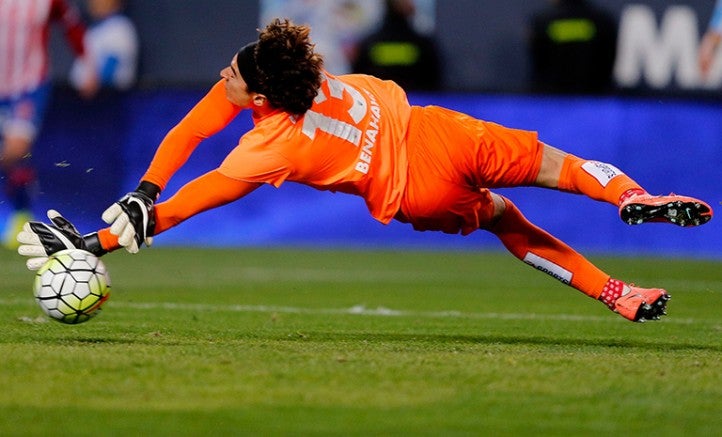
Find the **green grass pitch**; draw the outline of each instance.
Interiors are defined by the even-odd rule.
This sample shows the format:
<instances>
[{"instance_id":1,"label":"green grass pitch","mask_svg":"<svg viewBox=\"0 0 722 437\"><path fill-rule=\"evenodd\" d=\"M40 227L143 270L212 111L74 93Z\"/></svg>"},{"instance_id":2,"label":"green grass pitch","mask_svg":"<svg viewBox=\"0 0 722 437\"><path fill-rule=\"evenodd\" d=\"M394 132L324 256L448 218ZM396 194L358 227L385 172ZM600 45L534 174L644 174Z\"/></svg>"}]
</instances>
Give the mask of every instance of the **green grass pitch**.
<instances>
[{"instance_id":1,"label":"green grass pitch","mask_svg":"<svg viewBox=\"0 0 722 437\"><path fill-rule=\"evenodd\" d=\"M132 256L120 251L104 257L113 281L112 297L99 317L74 327L46 320L32 299L32 276L19 255L0 249L0 435L150 435L154 436L231 435L718 435L722 426L722 263L710 261L621 258L593 258L606 272L641 285L666 287L672 295L668 316L658 323L634 324L608 311L604 306L503 253L284 250L242 249L231 250L152 248Z\"/></svg>"}]
</instances>

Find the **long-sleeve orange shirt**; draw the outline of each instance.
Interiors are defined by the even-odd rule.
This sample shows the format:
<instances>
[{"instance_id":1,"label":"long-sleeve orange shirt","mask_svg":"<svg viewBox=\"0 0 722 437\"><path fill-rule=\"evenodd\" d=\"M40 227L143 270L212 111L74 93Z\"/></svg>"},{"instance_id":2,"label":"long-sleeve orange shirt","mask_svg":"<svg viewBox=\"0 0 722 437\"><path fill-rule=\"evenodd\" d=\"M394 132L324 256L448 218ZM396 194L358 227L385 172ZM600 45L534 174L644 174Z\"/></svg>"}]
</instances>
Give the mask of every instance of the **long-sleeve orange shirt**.
<instances>
[{"instance_id":1,"label":"long-sleeve orange shirt","mask_svg":"<svg viewBox=\"0 0 722 437\"><path fill-rule=\"evenodd\" d=\"M312 106L303 116L297 117L280 110L261 117L254 117L254 128L241 137L239 143L220 166L219 172L231 178L251 182L268 183L278 187L286 180L305 184L320 190L335 191L359 195L363 197L372 216L383 223L389 223L399 209L407 177L406 137L411 111L405 92L395 83L363 75L347 75L335 77L325 72L319 93ZM223 82L219 81L211 90L164 139L143 179L164 188L172 175L183 165L200 141L221 130L241 111L226 99Z\"/></svg>"}]
</instances>

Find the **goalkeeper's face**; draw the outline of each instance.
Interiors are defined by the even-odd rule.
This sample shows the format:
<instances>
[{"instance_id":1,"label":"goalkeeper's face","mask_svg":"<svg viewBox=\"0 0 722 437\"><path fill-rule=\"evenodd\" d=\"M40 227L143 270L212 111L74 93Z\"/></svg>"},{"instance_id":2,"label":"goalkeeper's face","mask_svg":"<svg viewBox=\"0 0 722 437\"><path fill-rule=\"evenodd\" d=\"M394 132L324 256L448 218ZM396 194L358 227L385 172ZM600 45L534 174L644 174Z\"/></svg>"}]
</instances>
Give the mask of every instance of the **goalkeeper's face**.
<instances>
[{"instance_id":1,"label":"goalkeeper's face","mask_svg":"<svg viewBox=\"0 0 722 437\"><path fill-rule=\"evenodd\" d=\"M225 81L225 87L226 97L231 103L244 108L250 107L252 102L255 97L256 93L249 92L247 85L243 78L239 72L236 55L232 60L230 65L221 70L220 75Z\"/></svg>"}]
</instances>

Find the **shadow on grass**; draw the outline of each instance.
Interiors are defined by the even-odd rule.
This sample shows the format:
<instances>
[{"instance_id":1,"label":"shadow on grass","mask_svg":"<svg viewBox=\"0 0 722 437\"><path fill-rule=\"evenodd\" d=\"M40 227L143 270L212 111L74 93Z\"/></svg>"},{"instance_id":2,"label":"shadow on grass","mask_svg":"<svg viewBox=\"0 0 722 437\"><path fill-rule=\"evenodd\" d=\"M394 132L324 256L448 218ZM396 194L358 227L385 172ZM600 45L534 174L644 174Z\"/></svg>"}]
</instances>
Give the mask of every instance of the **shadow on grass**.
<instances>
[{"instance_id":1,"label":"shadow on grass","mask_svg":"<svg viewBox=\"0 0 722 437\"><path fill-rule=\"evenodd\" d=\"M82 347L123 345L172 347L177 346L191 346L198 345L200 341L185 341L176 337L164 338L158 338L152 334L135 335L124 337L112 337L104 336L94 337L86 336L82 337L66 336L50 336L43 338L37 338L33 339L33 343L45 344L55 346L77 346Z\"/></svg>"},{"instance_id":2,"label":"shadow on grass","mask_svg":"<svg viewBox=\"0 0 722 437\"><path fill-rule=\"evenodd\" d=\"M682 341L624 338L590 338L543 335L522 335L476 334L472 335L413 333L304 331L289 335L287 332L282 335L266 333L241 333L237 336L226 336L216 337L211 340L207 338L194 338L157 332L134 333L125 335L111 336L100 334L96 336L89 335L79 336L69 335L37 337L32 340L36 343L70 346L75 345L136 345L159 346L201 346L205 344L240 344L248 342L281 342L332 343L347 344L351 342L365 343L369 345L395 343L411 346L421 346L425 348L451 346L460 344L481 345L584 347L589 348L615 348L629 350L633 349L653 351L695 351L722 352L722 344L695 343L687 340Z\"/></svg>"},{"instance_id":3,"label":"shadow on grass","mask_svg":"<svg viewBox=\"0 0 722 437\"><path fill-rule=\"evenodd\" d=\"M696 343L613 338L580 338L558 337L538 335L460 335L397 333L335 333L310 331L296 337L283 337L278 340L289 340L319 342L348 342L348 340L385 343L393 342L411 344L428 344L432 345L457 344L475 344L537 346L564 346L599 347L649 350L660 351L701 351L722 352L722 345Z\"/></svg>"}]
</instances>

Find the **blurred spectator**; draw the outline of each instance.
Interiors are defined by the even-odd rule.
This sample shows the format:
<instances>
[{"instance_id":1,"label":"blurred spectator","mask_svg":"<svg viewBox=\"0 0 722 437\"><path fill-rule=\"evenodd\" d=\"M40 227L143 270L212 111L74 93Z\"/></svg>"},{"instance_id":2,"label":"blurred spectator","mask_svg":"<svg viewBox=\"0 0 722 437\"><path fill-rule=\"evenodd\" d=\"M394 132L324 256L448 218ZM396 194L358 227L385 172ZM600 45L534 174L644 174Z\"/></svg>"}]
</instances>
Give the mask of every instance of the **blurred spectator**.
<instances>
[{"instance_id":1,"label":"blurred spectator","mask_svg":"<svg viewBox=\"0 0 722 437\"><path fill-rule=\"evenodd\" d=\"M125 0L86 0L87 8L92 22L85 36L85 42L88 52L88 56L82 59L77 59L71 68L70 82L84 97L92 97L101 89L107 89L125 91L135 84L136 79L139 49L139 40L134 24L123 12Z\"/></svg>"},{"instance_id":2,"label":"blurred spectator","mask_svg":"<svg viewBox=\"0 0 722 437\"><path fill-rule=\"evenodd\" d=\"M120 183L125 167L125 152L134 111L130 110L130 93L137 81L140 40L135 25L125 13L126 0L84 0L90 23L84 39L89 56L75 62L71 68L70 83L78 92L65 88L57 90L57 101L63 103L63 110L72 110L75 116L70 120L65 121L63 127L66 132L74 132L70 148L82 143L89 149L102 149L102 153L94 154L83 159L75 158L71 161L72 167L63 172L63 177L73 174L72 182L64 183L66 189L75 185L80 192L83 186L104 186L113 191L121 189ZM51 172L48 177L62 177L56 172ZM99 179L99 175L108 176ZM83 97L78 99L78 93Z\"/></svg>"},{"instance_id":3,"label":"blurred spectator","mask_svg":"<svg viewBox=\"0 0 722 437\"><path fill-rule=\"evenodd\" d=\"M325 69L335 75L351 73L351 63L352 53L359 39L378 23L382 14L382 5L381 0L260 0L261 15L259 24L264 25L277 17L285 17L291 19L295 22L309 24L312 28L312 39L317 51L323 55Z\"/></svg>"},{"instance_id":4,"label":"blurred spectator","mask_svg":"<svg viewBox=\"0 0 722 437\"><path fill-rule=\"evenodd\" d=\"M393 80L407 90L438 90L441 86L441 74L440 57L433 39L420 33L414 29L411 20L415 13L415 5L413 0L385 0L386 11L380 28L362 40L359 44L355 60L352 68L353 72L373 75L383 79Z\"/></svg>"},{"instance_id":5,"label":"blurred spectator","mask_svg":"<svg viewBox=\"0 0 722 437\"><path fill-rule=\"evenodd\" d=\"M69 44L77 56L82 56L85 52L83 41L85 27L77 10L64 0L0 0L0 172L12 212L6 223L3 235L3 244L8 247L16 247L15 237L24 222L30 218L33 193L37 185L36 172L31 163L31 149L41 126L51 90L48 46L51 23L56 22L62 25Z\"/></svg>"},{"instance_id":6,"label":"blurred spectator","mask_svg":"<svg viewBox=\"0 0 722 437\"><path fill-rule=\"evenodd\" d=\"M596 94L613 90L613 69L616 53L618 25L616 20L608 13L596 7L586 0L549 0L550 6L532 16L530 22L529 48L532 67L532 89L539 92Z\"/></svg>"},{"instance_id":7,"label":"blurred spectator","mask_svg":"<svg viewBox=\"0 0 722 437\"><path fill-rule=\"evenodd\" d=\"M716 57L718 49L722 40L722 0L717 0L710 20L706 31L703 36L699 52L699 66L702 77L706 78Z\"/></svg>"}]
</instances>

